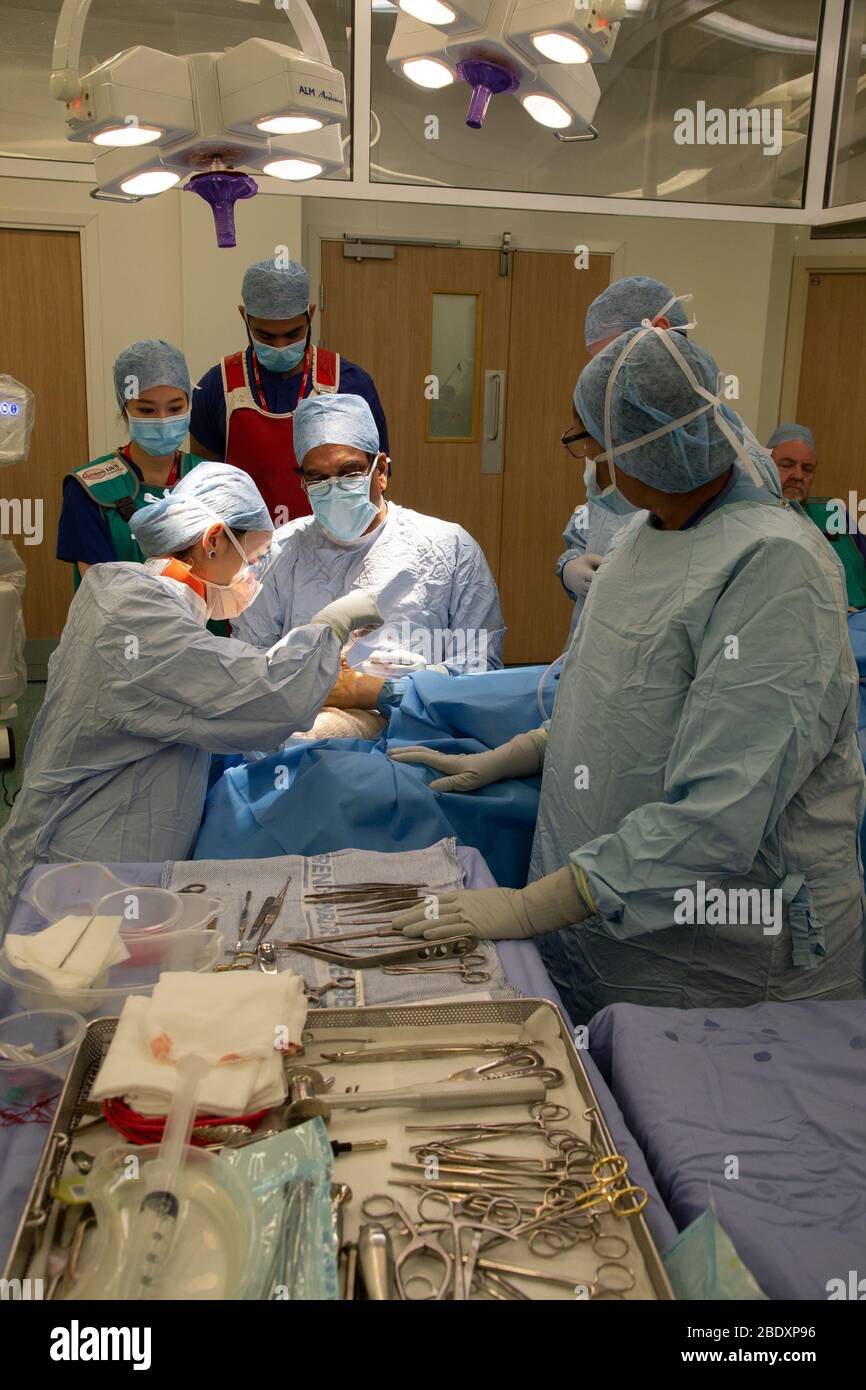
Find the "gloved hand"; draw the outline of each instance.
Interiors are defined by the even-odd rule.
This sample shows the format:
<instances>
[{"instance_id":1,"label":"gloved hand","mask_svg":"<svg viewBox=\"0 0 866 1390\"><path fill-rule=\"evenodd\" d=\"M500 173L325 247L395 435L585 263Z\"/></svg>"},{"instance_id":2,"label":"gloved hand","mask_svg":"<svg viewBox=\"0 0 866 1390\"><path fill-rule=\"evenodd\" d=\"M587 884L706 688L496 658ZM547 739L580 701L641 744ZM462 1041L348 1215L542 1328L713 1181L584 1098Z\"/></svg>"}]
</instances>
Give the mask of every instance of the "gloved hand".
<instances>
[{"instance_id":1,"label":"gloved hand","mask_svg":"<svg viewBox=\"0 0 866 1390\"><path fill-rule=\"evenodd\" d=\"M394 916L393 927L408 936L435 940L455 935L467 935L480 939L527 939L578 923L588 915L590 910L580 893L572 869L567 867L540 879L521 890L503 888L451 891Z\"/></svg>"},{"instance_id":2,"label":"gloved hand","mask_svg":"<svg viewBox=\"0 0 866 1390\"><path fill-rule=\"evenodd\" d=\"M573 558L564 565L561 576L565 588L577 598L586 598L591 582L602 561L603 557L593 553L587 553L582 556Z\"/></svg>"},{"instance_id":3,"label":"gloved hand","mask_svg":"<svg viewBox=\"0 0 866 1390\"><path fill-rule=\"evenodd\" d=\"M497 781L513 777L532 776L540 771L543 763L543 743L537 741L530 733L523 733L497 748L478 754L456 755L444 754L421 745L389 750L389 757L398 762L422 764L449 775L432 781L429 785L432 790L439 792L471 792Z\"/></svg>"},{"instance_id":4,"label":"gloved hand","mask_svg":"<svg viewBox=\"0 0 866 1390\"><path fill-rule=\"evenodd\" d=\"M350 633L358 629L377 628L383 624L384 619L378 607L375 594L369 589L356 589L327 605L312 617L310 621L330 626L337 636L342 646L347 641Z\"/></svg>"}]
</instances>

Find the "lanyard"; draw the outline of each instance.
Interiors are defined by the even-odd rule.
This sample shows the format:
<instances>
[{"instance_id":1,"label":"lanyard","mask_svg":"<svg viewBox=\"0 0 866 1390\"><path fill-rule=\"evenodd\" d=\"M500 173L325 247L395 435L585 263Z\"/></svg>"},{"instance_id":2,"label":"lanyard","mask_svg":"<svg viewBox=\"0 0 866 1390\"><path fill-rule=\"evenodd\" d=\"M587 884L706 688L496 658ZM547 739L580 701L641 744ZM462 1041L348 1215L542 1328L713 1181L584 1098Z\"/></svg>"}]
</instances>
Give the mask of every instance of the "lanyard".
<instances>
[{"instance_id":1,"label":"lanyard","mask_svg":"<svg viewBox=\"0 0 866 1390\"><path fill-rule=\"evenodd\" d=\"M256 390L261 410L267 413L272 413L267 403L260 376L259 366L254 347L251 348L252 364ZM311 350L309 346L305 351L304 368L298 398L298 403L303 399L309 376L311 360Z\"/></svg>"},{"instance_id":2,"label":"lanyard","mask_svg":"<svg viewBox=\"0 0 866 1390\"><path fill-rule=\"evenodd\" d=\"M181 457L180 451L176 451L174 459L166 481L163 485L148 484L148 486L163 486L166 490L173 488L178 480ZM134 468L136 467L132 458L129 446L125 445L118 451L124 460Z\"/></svg>"}]
</instances>

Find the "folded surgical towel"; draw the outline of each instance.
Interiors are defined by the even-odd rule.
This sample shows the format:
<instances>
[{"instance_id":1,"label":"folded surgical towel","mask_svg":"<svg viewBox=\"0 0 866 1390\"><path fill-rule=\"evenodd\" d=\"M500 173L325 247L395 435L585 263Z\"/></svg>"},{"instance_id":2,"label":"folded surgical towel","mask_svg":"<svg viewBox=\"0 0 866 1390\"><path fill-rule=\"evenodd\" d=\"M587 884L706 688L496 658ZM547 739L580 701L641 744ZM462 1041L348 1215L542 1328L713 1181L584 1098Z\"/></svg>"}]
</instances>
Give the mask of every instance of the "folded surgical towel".
<instances>
[{"instance_id":1,"label":"folded surgical towel","mask_svg":"<svg viewBox=\"0 0 866 1390\"><path fill-rule=\"evenodd\" d=\"M90 1097L97 1101L122 1096L133 1109L143 1114L165 1115L175 1087L177 1060L194 1053L209 1062L209 1070L199 1086L197 1113L225 1116L248 1114L280 1104L285 1097L283 1054L301 1041L307 1010L302 977L286 970L277 976L238 972L206 975L175 971L162 976L151 997L131 995L124 1005L110 1049L102 1064Z\"/></svg>"},{"instance_id":2,"label":"folded surgical towel","mask_svg":"<svg viewBox=\"0 0 866 1390\"><path fill-rule=\"evenodd\" d=\"M36 975L50 984L60 993L90 986L114 965L128 959L129 953L118 935L123 921L122 916L107 916L69 915L36 934L8 934L4 943L8 961L16 968Z\"/></svg>"}]
</instances>

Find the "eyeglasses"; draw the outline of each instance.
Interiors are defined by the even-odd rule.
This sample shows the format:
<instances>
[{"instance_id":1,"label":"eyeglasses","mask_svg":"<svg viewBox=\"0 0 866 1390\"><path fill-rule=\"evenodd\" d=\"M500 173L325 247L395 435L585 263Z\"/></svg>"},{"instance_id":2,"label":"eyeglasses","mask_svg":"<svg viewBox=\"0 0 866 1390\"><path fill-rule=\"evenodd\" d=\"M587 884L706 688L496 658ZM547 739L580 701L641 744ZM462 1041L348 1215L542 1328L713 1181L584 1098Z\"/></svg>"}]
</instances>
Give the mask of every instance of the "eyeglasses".
<instances>
[{"instance_id":1,"label":"eyeglasses","mask_svg":"<svg viewBox=\"0 0 866 1390\"><path fill-rule=\"evenodd\" d=\"M588 431L578 429L576 425L571 425L561 436L561 442L573 458L582 460L586 458L588 443L592 438Z\"/></svg>"},{"instance_id":2,"label":"eyeglasses","mask_svg":"<svg viewBox=\"0 0 866 1390\"><path fill-rule=\"evenodd\" d=\"M334 490L338 492L349 492L362 479L366 478L375 466L377 455L372 458L366 468L359 467L349 472L330 478L320 478L309 480L301 473L301 481L303 486L310 497L321 498L327 496Z\"/></svg>"}]
</instances>

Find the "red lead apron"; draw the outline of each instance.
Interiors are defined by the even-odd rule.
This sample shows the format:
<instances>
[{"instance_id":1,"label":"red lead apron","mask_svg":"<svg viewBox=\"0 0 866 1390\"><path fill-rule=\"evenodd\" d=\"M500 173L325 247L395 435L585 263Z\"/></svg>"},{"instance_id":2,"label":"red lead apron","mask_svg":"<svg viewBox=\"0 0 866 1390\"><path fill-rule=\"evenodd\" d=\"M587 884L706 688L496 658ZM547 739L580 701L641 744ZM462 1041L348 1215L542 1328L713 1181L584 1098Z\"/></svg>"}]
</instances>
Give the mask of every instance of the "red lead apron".
<instances>
[{"instance_id":1,"label":"red lead apron","mask_svg":"<svg viewBox=\"0 0 866 1390\"><path fill-rule=\"evenodd\" d=\"M300 484L293 444L292 412L276 414L263 409L256 401L248 378L246 352L242 351L223 359L222 374L225 399L227 444L225 461L248 472L257 485L276 525L312 512L307 497ZM328 350L312 347L310 364L311 388L309 395L338 392L340 377L340 356Z\"/></svg>"}]
</instances>

